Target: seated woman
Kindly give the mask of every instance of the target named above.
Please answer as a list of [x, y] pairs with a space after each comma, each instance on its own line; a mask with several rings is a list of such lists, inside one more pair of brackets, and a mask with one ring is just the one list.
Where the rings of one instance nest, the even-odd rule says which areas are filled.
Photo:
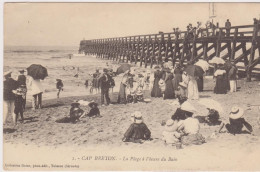
[[134, 123], [132, 123], [124, 135], [123, 139], [121, 140], [124, 142], [130, 142], [139, 143], [143, 143], [144, 140], [149, 140], [151, 135], [151, 133], [147, 126], [146, 125], [143, 121], [141, 112], [137, 111], [134, 114]]
[[244, 132], [242, 130], [244, 126], [249, 131], [245, 131], [245, 132], [250, 133], [253, 131], [252, 126], [243, 118], [244, 112], [244, 110], [242, 108], [235, 106], [234, 107], [233, 106], [229, 115], [229, 124], [225, 124], [223, 121], [220, 127], [219, 132], [220, 133], [224, 127], [225, 125], [226, 130], [230, 133], [235, 135], [236, 134], [240, 134]]
[[99, 107], [98, 109], [98, 104], [93, 101], [92, 100], [89, 104], [89, 106], [91, 109], [87, 115], [89, 117], [102, 117], [100, 114]]
[[193, 114], [193, 112], [191, 112], [195, 110], [195, 108], [188, 102], [186, 97], [178, 97], [179, 103], [180, 103], [180, 107], [178, 108], [177, 109], [173, 115], [172, 115], [171, 119], [174, 120], [184, 120], [188, 117], [186, 116], [191, 117]]
[[55, 121], [58, 123], [74, 123], [78, 122], [81, 117], [85, 115], [85, 112], [81, 109], [79, 107], [80, 104], [78, 102], [74, 102], [71, 104], [70, 115], [69, 117], [65, 117], [61, 119]]
[[194, 145], [199, 145], [205, 143], [205, 139], [199, 132], [200, 128], [199, 121], [196, 119], [192, 117], [190, 117], [186, 115], [187, 118], [183, 121], [182, 122], [179, 127], [178, 130], [181, 134], [181, 143], [186, 146], [196, 144]]

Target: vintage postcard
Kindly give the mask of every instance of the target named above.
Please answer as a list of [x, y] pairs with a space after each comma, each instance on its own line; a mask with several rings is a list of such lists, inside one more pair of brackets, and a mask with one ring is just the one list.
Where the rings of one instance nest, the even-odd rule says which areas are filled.
[[213, 171], [224, 170], [260, 170], [259, 158], [260, 152], [260, 10], [260, 3], [126, 3], [10, 3], [4, 3], [3, 109], [3, 169], [7, 171], [66, 171], [89, 170], [147, 170], [151, 171], [174, 170], [209, 170]]

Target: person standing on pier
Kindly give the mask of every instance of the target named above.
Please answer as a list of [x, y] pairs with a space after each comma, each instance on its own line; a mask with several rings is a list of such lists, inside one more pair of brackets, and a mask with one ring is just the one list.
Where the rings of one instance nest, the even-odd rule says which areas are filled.
[[103, 107], [104, 105], [104, 97], [106, 98], [106, 102], [108, 106], [110, 104], [109, 91], [110, 87], [110, 83], [112, 79], [110, 75], [109, 76], [108, 71], [105, 67], [105, 69], [103, 69], [103, 73], [104, 72], [102, 76], [100, 78], [101, 94], [101, 103]]
[[228, 36], [230, 36], [230, 35], [231, 22], [230, 22], [228, 18], [225, 24], [226, 32], [227, 37]]

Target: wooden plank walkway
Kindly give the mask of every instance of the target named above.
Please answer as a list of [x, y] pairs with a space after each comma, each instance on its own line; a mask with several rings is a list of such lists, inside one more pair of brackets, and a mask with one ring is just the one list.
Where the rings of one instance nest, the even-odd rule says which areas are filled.
[[[220, 57], [220, 55], [224, 53], [220, 58], [236, 63], [242, 62], [244, 65], [243, 67], [246, 73], [247, 81], [251, 81], [251, 76], [252, 72], [260, 62], [260, 23], [253, 25], [234, 26], [230, 28], [230, 32], [228, 35], [225, 27], [213, 29], [207, 28], [202, 28], [198, 29], [194, 28], [190, 31], [165, 33], [161, 32], [157, 34], [139, 35], [123, 37], [88, 40], [82, 40], [80, 43], [79, 53], [82, 53], [95, 55], [99, 58], [115, 60], [121, 62], [126, 62], [135, 63], [140, 62], [140, 66], [149, 67], [153, 68], [153, 65], [158, 65], [165, 61], [171, 61], [173, 65], [178, 62], [181, 66], [185, 63], [194, 63], [199, 59], [209, 60], [215, 57]], [[258, 55], [255, 54], [258, 49]]]

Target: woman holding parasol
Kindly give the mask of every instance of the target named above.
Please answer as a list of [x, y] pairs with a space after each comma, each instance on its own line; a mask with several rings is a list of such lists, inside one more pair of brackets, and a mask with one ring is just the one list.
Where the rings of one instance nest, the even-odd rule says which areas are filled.
[[29, 77], [29, 82], [28, 86], [31, 88], [32, 96], [32, 107], [34, 110], [37, 109], [41, 109], [42, 107], [42, 98], [43, 88], [40, 80], [42, 80], [46, 77], [48, 76], [47, 69], [41, 65], [33, 64], [31, 66], [27, 68], [28, 75], [32, 77]]

